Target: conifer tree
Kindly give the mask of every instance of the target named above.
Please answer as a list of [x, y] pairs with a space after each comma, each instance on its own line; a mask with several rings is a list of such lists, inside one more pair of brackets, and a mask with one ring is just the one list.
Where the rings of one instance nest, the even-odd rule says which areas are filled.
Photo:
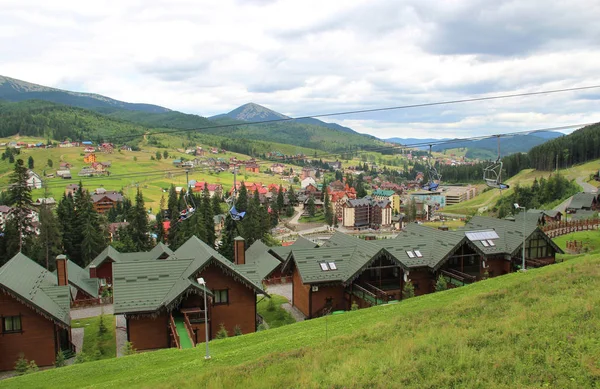
[[235, 202], [235, 206], [238, 211], [240, 212], [244, 212], [248, 210], [249, 205], [247, 189], [246, 188], [243, 181], [242, 181], [238, 192], [238, 196]]
[[164, 220], [163, 211], [161, 210], [156, 216], [156, 221], [155, 232], [157, 236], [157, 243], [165, 243], [166, 239], [166, 232], [163, 224]]
[[10, 176], [9, 180], [10, 184], [9, 195], [9, 201], [13, 208], [7, 225], [5, 238], [6, 240], [7, 253], [10, 258], [18, 252], [28, 247], [29, 238], [33, 233], [32, 220], [31, 222], [32, 205], [31, 188], [27, 185], [28, 172], [22, 159], [18, 159], [13, 172]]
[[307, 203], [307, 207], [308, 213], [310, 217], [314, 217], [316, 213], [316, 209], [314, 196], [311, 194], [309, 198]]
[[225, 221], [224, 227], [222, 233], [222, 241], [221, 245], [219, 249], [219, 253], [229, 260], [233, 262], [234, 258], [234, 240], [239, 234], [237, 226], [238, 222], [234, 221], [230, 215], [227, 215]]
[[136, 249], [135, 251], [145, 251], [149, 250], [151, 246], [151, 242], [148, 234], [149, 230], [147, 214], [144, 204], [143, 194], [138, 187], [134, 205], [129, 212], [129, 225], [127, 229]]
[[211, 202], [211, 199], [207, 184], [205, 184], [203, 191], [201, 205], [201, 209], [203, 216], [203, 220], [205, 224], [206, 233], [206, 239], [205, 241], [209, 246], [214, 248], [215, 242], [215, 237], [214, 216], [215, 216]]
[[222, 214], [223, 212], [221, 209], [221, 201], [217, 195], [216, 193], [212, 196], [211, 201], [211, 205], [213, 210], [213, 214], [216, 215]]
[[276, 204], [277, 204], [277, 210], [278, 212], [282, 212], [284, 208], [284, 202], [283, 187], [280, 185], [278, 192]]
[[74, 258], [76, 241], [75, 230], [76, 226], [76, 222], [74, 208], [74, 200], [72, 195], [64, 194], [60, 202], [58, 203], [57, 210], [58, 221], [61, 228], [60, 227], [62, 241], [65, 253], [70, 258]]
[[32, 156], [29, 156], [28, 161], [28, 168], [30, 169], [34, 169], [34, 160]]
[[334, 222], [334, 216], [332, 206], [329, 197], [325, 189], [324, 200], [324, 213], [325, 221], [327, 225], [332, 226]]
[[61, 254], [62, 250], [62, 243], [60, 230], [57, 218], [56, 218], [49, 205], [44, 204], [41, 207], [39, 215], [39, 228], [40, 232], [36, 239], [35, 247], [36, 249], [35, 260], [48, 270], [54, 269], [55, 265], [55, 259], [57, 255]]
[[177, 195], [176, 190], [174, 185], [171, 185], [168, 196], [168, 203], [169, 217], [171, 221], [172, 222], [178, 218], [179, 216], [179, 201]]
[[288, 191], [287, 193], [289, 204], [293, 207], [298, 201], [297, 195], [296, 195], [292, 186], [290, 186]]

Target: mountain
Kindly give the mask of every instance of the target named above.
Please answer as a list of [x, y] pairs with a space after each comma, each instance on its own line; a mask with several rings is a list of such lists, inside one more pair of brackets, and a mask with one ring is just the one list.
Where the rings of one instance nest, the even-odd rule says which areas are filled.
[[[508, 136], [504, 136], [500, 138], [500, 151], [502, 156], [508, 155], [521, 152], [527, 152], [534, 147], [542, 144], [551, 139], [550, 136], [559, 137], [565, 134], [548, 131], [544, 131], [540, 137], [533, 134], [529, 134]], [[432, 146], [434, 151], [442, 151], [447, 149], [462, 148], [466, 148], [469, 150], [480, 149], [490, 151], [496, 156], [498, 144], [496, 138], [489, 138], [485, 139], [472, 141], [451, 140], [447, 143]], [[472, 157], [470, 154], [466, 157]]]
[[[272, 121], [286, 119], [291, 119], [290, 117], [279, 113], [263, 106], [253, 103], [247, 103], [227, 113], [213, 116], [208, 119], [219, 119], [228, 118], [240, 121], [249, 122], [253, 122]], [[329, 123], [313, 118], [299, 118], [301, 119], [289, 120], [296, 123], [300, 123], [326, 127], [335, 130], [350, 133], [358, 134], [357, 132], [347, 127], [345, 127], [335, 123]]]
[[[435, 138], [424, 138], [422, 139], [418, 138], [398, 138], [396, 137], [392, 138], [383, 139], [388, 142], [409, 146], [416, 144], [426, 144], [429, 142], [436, 143], [442, 141], [448, 140], [451, 138], [443, 138], [439, 139]], [[426, 150], [428, 149], [428, 146], [418, 146], [417, 149]]]
[[534, 132], [530, 133], [530, 135], [538, 137], [545, 139], [553, 139], [561, 137], [565, 135], [563, 133], [555, 131], [536, 131], [538, 132]]
[[136, 103], [130, 103], [117, 100], [97, 94], [74, 92], [39, 85], [3, 76], [0, 75], [0, 98], [8, 101], [15, 102], [38, 99], [87, 109], [121, 109], [131, 111], [138, 111], [152, 113], [160, 113], [169, 112], [170, 109], [155, 105]]

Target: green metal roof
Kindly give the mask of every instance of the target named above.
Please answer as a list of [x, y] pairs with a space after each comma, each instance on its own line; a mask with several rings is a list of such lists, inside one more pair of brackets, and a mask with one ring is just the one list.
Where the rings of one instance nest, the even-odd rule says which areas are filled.
[[[89, 272], [82, 268], [72, 261], [68, 260], [67, 262], [68, 268], [67, 268], [69, 283], [78, 289], [80, 289], [89, 295], [95, 298], [99, 297], [99, 279], [91, 278], [89, 276]], [[56, 276], [56, 270], [51, 273]]]
[[302, 236], [298, 236], [296, 240], [292, 245], [286, 246], [278, 246], [270, 248], [272, 252], [278, 256], [281, 260], [285, 261], [288, 257], [292, 249], [313, 248], [319, 247], [317, 244]]
[[21, 253], [19, 253], [0, 268], [0, 286], [20, 300], [54, 320], [67, 326], [70, 326], [70, 293], [69, 286], [58, 286], [57, 277]]
[[168, 310], [171, 304], [177, 300], [180, 295], [193, 288], [198, 292], [212, 295], [212, 293], [188, 277], [188, 271], [194, 260], [174, 260], [164, 261], [154, 260], [156, 261], [115, 263], [113, 267], [113, 290], [114, 310], [116, 314], [131, 313], [154, 312], [164, 308]]
[[105, 260], [110, 259], [118, 263], [120, 254], [116, 249], [109, 245], [85, 268], [89, 268], [91, 266], [99, 267]]
[[110, 259], [117, 263], [124, 262], [147, 261], [157, 259], [165, 254], [169, 256], [173, 256], [173, 251], [169, 249], [165, 244], [160, 243], [154, 247], [154, 248], [147, 252], [120, 253], [110, 245], [99, 254], [86, 268], [87, 270], [92, 265], [99, 267], [105, 260]]
[[256, 266], [258, 272], [262, 279], [266, 278], [274, 270], [281, 264], [281, 261], [270, 253], [271, 248], [265, 245], [262, 241], [258, 240], [253, 243], [245, 252], [245, 260], [246, 264], [252, 264]]
[[596, 195], [592, 193], [576, 193], [573, 197], [570, 203], [567, 207], [569, 209], [574, 209], [591, 208], [593, 202], [596, 197]]

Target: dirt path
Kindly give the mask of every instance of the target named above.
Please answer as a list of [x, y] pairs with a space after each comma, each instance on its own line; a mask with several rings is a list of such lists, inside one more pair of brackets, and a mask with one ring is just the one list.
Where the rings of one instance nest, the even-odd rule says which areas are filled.
[[582, 187], [584, 192], [589, 193], [597, 193], [598, 189], [592, 185], [586, 182], [584, 182], [584, 177], [578, 177], [576, 180], [577, 184], [578, 184]]

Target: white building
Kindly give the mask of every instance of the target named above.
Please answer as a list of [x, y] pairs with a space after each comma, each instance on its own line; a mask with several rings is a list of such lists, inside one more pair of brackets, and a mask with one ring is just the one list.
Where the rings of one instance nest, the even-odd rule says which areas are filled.
[[28, 176], [27, 183], [28, 187], [29, 187], [33, 189], [38, 189], [42, 188], [42, 181], [39, 175], [36, 173], [30, 170], [28, 170]]

